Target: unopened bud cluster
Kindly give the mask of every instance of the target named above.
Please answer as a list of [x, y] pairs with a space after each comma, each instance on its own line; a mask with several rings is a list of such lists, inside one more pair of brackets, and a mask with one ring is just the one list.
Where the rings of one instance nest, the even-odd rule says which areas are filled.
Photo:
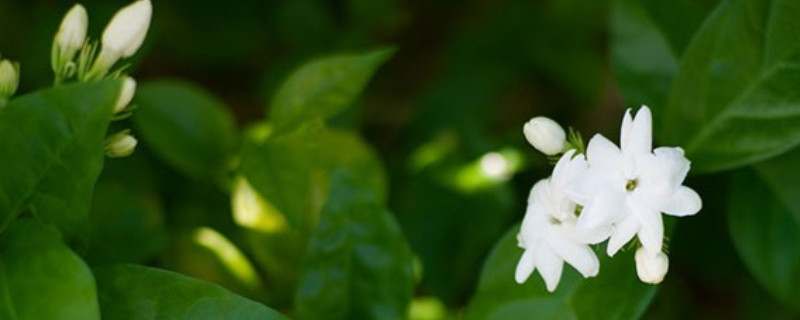
[[[120, 59], [128, 58], [134, 55], [143, 43], [150, 25], [152, 13], [152, 6], [150, 0], [138, 0], [118, 10], [105, 28], [100, 42], [92, 41], [87, 37], [88, 21], [87, 11], [82, 5], [76, 4], [65, 15], [53, 41], [51, 63], [55, 76], [55, 83], [59, 84], [73, 79], [84, 82], [110, 78], [123, 78], [122, 85], [114, 107], [114, 120], [121, 119], [130, 115], [130, 106], [135, 94], [137, 83], [133, 78], [122, 74], [123, 66], [116, 70], [113, 69]], [[114, 158], [128, 156], [134, 151], [137, 141], [126, 129], [107, 138], [105, 149], [106, 156]]]
[[131, 57], [142, 44], [149, 28], [152, 12], [152, 6], [149, 0], [138, 0], [119, 10], [107, 25], [103, 33], [101, 42], [92, 41], [87, 37], [88, 21], [88, 14], [84, 7], [79, 4], [74, 5], [64, 17], [53, 42], [51, 57], [51, 64], [56, 76], [56, 84], [61, 83], [75, 77], [80, 81], [89, 81], [118, 76], [120, 72], [111, 72], [112, 67], [121, 59]]

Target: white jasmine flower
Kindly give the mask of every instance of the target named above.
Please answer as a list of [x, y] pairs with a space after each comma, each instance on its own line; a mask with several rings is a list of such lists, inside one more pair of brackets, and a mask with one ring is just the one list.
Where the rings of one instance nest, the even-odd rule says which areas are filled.
[[525, 136], [529, 143], [535, 148], [546, 155], [555, 155], [564, 151], [566, 140], [566, 133], [560, 125], [554, 121], [546, 117], [535, 117], [530, 120], [524, 125], [523, 130]]
[[669, 265], [669, 261], [667, 255], [662, 252], [659, 252], [654, 255], [649, 254], [644, 248], [639, 248], [635, 255], [636, 266], [637, 274], [641, 281], [652, 284], [657, 284], [661, 282], [668, 271]]
[[614, 228], [607, 247], [607, 252], [611, 257], [626, 243], [637, 236], [647, 253], [654, 256], [661, 251], [663, 239], [663, 224], [661, 213], [677, 216], [693, 215], [699, 211], [702, 205], [700, 197], [696, 192], [682, 184], [690, 168], [690, 162], [684, 157], [682, 148], [663, 147], [652, 150], [652, 122], [651, 113], [648, 107], [642, 106], [634, 119], [627, 110], [621, 129], [620, 148], [601, 135], [595, 135], [590, 141], [586, 152], [589, 169], [574, 180], [567, 188], [569, 197], [584, 208], [578, 222], [579, 226], [589, 229], [611, 224]]
[[67, 12], [62, 21], [60, 27], [56, 34], [54, 44], [55, 48], [59, 53], [58, 61], [62, 65], [70, 61], [74, 56], [82, 47], [86, 38], [88, 23], [88, 15], [84, 7], [80, 4], [76, 4]]
[[115, 114], [122, 112], [131, 102], [134, 96], [137, 84], [135, 80], [131, 77], [127, 76], [124, 80], [122, 88], [114, 109]]
[[564, 187], [588, 168], [585, 158], [581, 155], [573, 157], [576, 150], [570, 150], [560, 158], [550, 178], [541, 180], [534, 185], [529, 195], [527, 210], [518, 236], [519, 246], [525, 250], [516, 268], [515, 279], [518, 283], [523, 283], [534, 270], [538, 270], [545, 282], [548, 291], [554, 291], [560, 279], [564, 260], [586, 277], [593, 277], [599, 273], [599, 260], [587, 244], [600, 242], [608, 237], [609, 230], [598, 229], [592, 230], [577, 230], [576, 204], [568, 199], [563, 192]]

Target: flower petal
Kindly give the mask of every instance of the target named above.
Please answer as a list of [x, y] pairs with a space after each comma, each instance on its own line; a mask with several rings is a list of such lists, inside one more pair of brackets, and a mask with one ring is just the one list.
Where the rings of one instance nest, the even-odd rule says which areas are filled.
[[539, 271], [546, 285], [547, 290], [551, 292], [555, 291], [561, 277], [563, 266], [563, 260], [559, 257], [547, 246], [538, 247], [534, 258], [536, 267]]
[[640, 180], [640, 185], [643, 191], [653, 196], [662, 197], [671, 193], [682, 184], [690, 168], [690, 162], [684, 157], [682, 148], [662, 147], [654, 150], [653, 155], [642, 156], [637, 158], [637, 168], [639, 172]]
[[524, 283], [533, 271], [535, 266], [533, 250], [525, 250], [518, 263], [515, 272], [515, 281], [519, 284]]
[[584, 155], [574, 156], [575, 150], [571, 149], [562, 156], [557, 163], [554, 168], [550, 179], [552, 187], [556, 189], [564, 188], [569, 183], [582, 173], [588, 169], [588, 164], [585, 159]]
[[628, 140], [631, 132], [631, 128], [633, 123], [633, 119], [631, 115], [631, 110], [632, 109], [628, 108], [625, 113], [622, 124], [620, 134], [620, 143], [621, 149], [626, 149], [628, 144]]
[[651, 255], [655, 255], [662, 250], [664, 228], [661, 213], [643, 206], [639, 206], [633, 208], [637, 217], [641, 224], [637, 235], [644, 249]]
[[607, 246], [607, 254], [612, 257], [627, 243], [634, 237], [639, 230], [640, 225], [636, 217], [631, 215], [614, 225], [614, 233], [610, 237]]
[[578, 227], [582, 229], [594, 229], [609, 225], [625, 217], [628, 212], [622, 192], [606, 189], [601, 189], [594, 197], [590, 203], [585, 205], [578, 219]]
[[646, 106], [643, 105], [636, 114], [634, 118], [627, 137], [625, 145], [622, 150], [623, 153], [630, 154], [648, 154], [652, 152], [652, 117], [650, 109]]
[[549, 238], [547, 239], [553, 249], [559, 257], [571, 265], [586, 278], [596, 276], [599, 271], [599, 262], [594, 252], [588, 246], [570, 242], [557, 237]]
[[619, 148], [612, 142], [600, 134], [595, 134], [590, 141], [586, 150], [586, 156], [590, 167], [618, 167], [622, 162], [622, 154]]
[[702, 201], [699, 195], [689, 187], [681, 186], [673, 193], [673, 195], [661, 203], [660, 207], [660, 211], [670, 215], [681, 217], [696, 214], [702, 207]]

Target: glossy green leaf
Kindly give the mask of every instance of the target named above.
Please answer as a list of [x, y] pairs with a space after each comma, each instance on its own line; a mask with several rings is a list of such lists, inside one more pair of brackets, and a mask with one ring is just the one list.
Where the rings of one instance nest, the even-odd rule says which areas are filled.
[[[326, 198], [331, 169], [342, 166], [351, 168], [359, 173], [358, 178], [375, 190], [381, 199], [385, 199], [386, 189], [383, 170], [373, 151], [357, 136], [350, 132], [335, 130], [326, 130], [320, 122], [313, 121], [287, 133], [278, 133], [264, 137], [250, 139], [244, 143], [241, 158], [241, 170], [250, 183], [261, 195], [281, 212], [293, 226], [313, 224]], [[270, 130], [265, 127], [254, 131]]]
[[0, 114], [0, 152], [3, 164], [0, 171], [0, 232], [28, 205], [37, 217], [58, 225], [69, 239], [85, 233], [95, 181], [99, 175], [104, 161], [104, 144], [106, 132], [112, 115], [112, 109], [119, 93], [120, 83], [115, 81], [66, 85], [33, 93], [13, 100]]
[[478, 290], [467, 308], [466, 319], [489, 319], [493, 320], [508, 319], [639, 319], [656, 293], [656, 286], [641, 283], [636, 275], [633, 250], [619, 253], [612, 259], [603, 254], [597, 254], [601, 264], [599, 276], [585, 280], [569, 266], [565, 266], [563, 275], [556, 291], [552, 293], [547, 292], [538, 272], [534, 272], [524, 285], [519, 285], [514, 280], [514, 272], [523, 250], [517, 247], [516, 235], [520, 227], [516, 226], [501, 239], [485, 263]]
[[613, 0], [611, 7], [610, 29], [611, 33], [611, 55], [615, 76], [627, 106], [647, 105], [657, 110], [663, 108], [671, 84], [678, 70], [678, 61], [692, 37], [712, 8], [716, 0], [695, 1], [691, 0]]
[[383, 49], [362, 54], [342, 55], [321, 58], [307, 63], [292, 73], [277, 90], [271, 102], [270, 111], [270, 119], [279, 127], [286, 125], [296, 125], [306, 120], [319, 117], [328, 118], [339, 113], [351, 105], [364, 88], [376, 70], [380, 66], [393, 55], [394, 49]]
[[173, 81], [159, 81], [142, 84], [138, 90], [135, 102], [138, 107], [133, 118], [144, 142], [164, 161], [180, 172], [197, 179], [219, 179], [229, 167], [230, 160], [237, 147], [237, 131], [234, 119], [223, 103], [199, 87], [185, 82]]
[[164, 270], [134, 265], [111, 265], [97, 268], [94, 270], [98, 285], [100, 307], [104, 318], [126, 320], [145, 320], [178, 319], [194, 320], [205, 319], [227, 319], [256, 320], [285, 319], [286, 317], [261, 304], [236, 295], [217, 285], [205, 282]]
[[677, 72], [677, 56], [649, 14], [637, 0], [617, 0], [612, 2], [611, 13], [611, 55], [616, 79], [628, 106], [645, 105], [650, 105], [657, 108], [661, 107], [664, 102], [672, 80]]
[[51, 320], [100, 319], [100, 311], [97, 300], [95, 281], [91, 272], [84, 262], [63, 243], [57, 231], [37, 221], [29, 219], [21, 219], [10, 227], [0, 239], [0, 319], [15, 320], [35, 320], [46, 319]]
[[800, 157], [800, 152], [793, 152], [757, 166], [756, 171], [746, 170], [736, 173], [733, 177], [730, 189], [728, 216], [730, 234], [735, 247], [745, 264], [761, 285], [781, 301], [792, 307], [796, 310], [800, 310], [800, 247], [800, 191], [797, 187], [797, 180], [800, 176], [800, 171], [797, 167], [797, 162]]
[[716, 171], [738, 167], [777, 155], [800, 143], [800, 92], [795, 86], [800, 78], [800, 33], [795, 32], [800, 26], [796, 13], [800, 8], [800, 2], [789, 0], [746, 1], [730, 0], [721, 3], [698, 32], [686, 50], [662, 117], [664, 122], [662, 136], [667, 144], [683, 146], [693, 163], [693, 169], [701, 171]]
[[353, 173], [345, 170], [337, 170], [332, 177], [331, 196], [324, 209], [309, 244], [299, 286], [295, 299], [295, 309], [299, 319], [405, 319], [413, 285], [411, 252], [397, 224], [375, 195], [357, 180]]

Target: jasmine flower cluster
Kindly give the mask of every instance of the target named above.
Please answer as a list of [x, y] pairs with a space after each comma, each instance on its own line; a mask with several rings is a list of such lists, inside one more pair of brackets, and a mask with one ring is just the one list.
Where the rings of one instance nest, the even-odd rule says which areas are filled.
[[[545, 282], [548, 291], [554, 291], [560, 279], [564, 262], [570, 264], [585, 277], [593, 277], [599, 273], [599, 261], [590, 246], [607, 241], [606, 254], [613, 256], [636, 236], [640, 245], [635, 254], [637, 274], [643, 282], [654, 284], [661, 283], [668, 270], [668, 256], [662, 251], [664, 234], [662, 213], [679, 217], [697, 214], [703, 203], [696, 192], [682, 184], [691, 166], [680, 147], [652, 147], [652, 115], [648, 106], [642, 106], [633, 118], [627, 110], [623, 119], [619, 147], [598, 133], [590, 141], [584, 154], [579, 154], [578, 142], [567, 142], [563, 129], [553, 121], [542, 117], [534, 118], [523, 128], [527, 139], [536, 149], [552, 156], [563, 152], [550, 177], [537, 182], [530, 192], [527, 209], [518, 237], [519, 245], [524, 251], [516, 269], [515, 280], [522, 284], [534, 270], [538, 270]], [[565, 146], [560, 150], [554, 150], [554, 146]]]

